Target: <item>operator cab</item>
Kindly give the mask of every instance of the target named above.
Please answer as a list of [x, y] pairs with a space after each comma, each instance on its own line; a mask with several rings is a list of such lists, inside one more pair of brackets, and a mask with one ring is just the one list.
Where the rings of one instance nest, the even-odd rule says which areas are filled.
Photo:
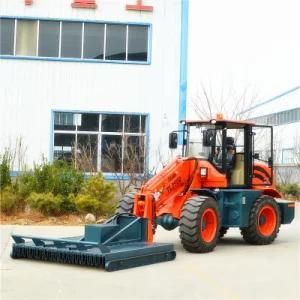
[[[182, 155], [186, 157], [194, 157], [207, 160], [215, 167], [218, 172], [225, 174], [231, 187], [248, 188], [253, 187], [254, 167], [253, 169], [254, 160], [261, 160], [268, 164], [272, 175], [273, 173], [273, 132], [271, 126], [257, 125], [249, 121], [237, 121], [225, 120], [219, 116], [219, 118], [205, 121], [185, 121], [183, 130], [178, 132], [182, 133]], [[169, 138], [169, 147], [173, 149], [177, 148], [178, 138], [177, 132], [171, 132]], [[264, 185], [271, 185], [273, 180], [272, 176], [263, 181]]]

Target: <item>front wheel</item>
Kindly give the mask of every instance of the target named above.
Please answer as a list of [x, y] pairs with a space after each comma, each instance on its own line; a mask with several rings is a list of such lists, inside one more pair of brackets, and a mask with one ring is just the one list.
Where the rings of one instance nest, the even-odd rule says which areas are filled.
[[272, 243], [275, 239], [279, 231], [280, 223], [280, 210], [278, 205], [272, 197], [268, 196], [262, 196], [257, 199], [252, 208], [250, 212], [249, 221], [248, 227], [241, 229], [241, 233], [244, 239], [248, 243], [258, 245], [264, 245]]
[[212, 251], [215, 247], [218, 239], [220, 223], [220, 220], [217, 203], [214, 199], [210, 197], [198, 196], [194, 196], [187, 201], [183, 206], [180, 221], [180, 234], [181, 242], [183, 246], [186, 250], [190, 252], [194, 252], [203, 253]]

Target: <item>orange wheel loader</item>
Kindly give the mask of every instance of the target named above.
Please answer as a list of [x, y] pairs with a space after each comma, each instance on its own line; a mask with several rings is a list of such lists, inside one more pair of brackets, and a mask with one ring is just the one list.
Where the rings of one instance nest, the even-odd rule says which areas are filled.
[[159, 225], [169, 231], [178, 227], [182, 245], [187, 251], [201, 253], [210, 252], [216, 247], [218, 240], [224, 236], [230, 227], [240, 228], [243, 239], [248, 243], [258, 245], [266, 245], [272, 243], [278, 235], [280, 224], [290, 224], [294, 217], [294, 203], [282, 200], [280, 193], [276, 190], [273, 169], [273, 130], [271, 126], [256, 125], [252, 122], [227, 120], [220, 118], [210, 120], [184, 121], [181, 132], [171, 132], [169, 138], [169, 148], [173, 151], [177, 151], [179, 138], [182, 146], [182, 154], [178, 156], [153, 177], [136, 192], [125, 195], [120, 201], [117, 214], [103, 224], [98, 225], [86, 225], [84, 234], [80, 237], [60, 238], [52, 238], [12, 235], [15, 242], [11, 254], [12, 258], [27, 258], [65, 263], [103, 267], [108, 271], [112, 271], [176, 259], [173, 244], [158, 243], [154, 242], [155, 229]]

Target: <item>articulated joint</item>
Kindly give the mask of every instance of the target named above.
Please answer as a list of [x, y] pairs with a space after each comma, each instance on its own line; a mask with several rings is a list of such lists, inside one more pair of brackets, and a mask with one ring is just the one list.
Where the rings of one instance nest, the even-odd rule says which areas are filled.
[[165, 229], [170, 231], [171, 230], [175, 229], [179, 224], [179, 220], [174, 218], [171, 214], [165, 214], [161, 216], [160, 215], [157, 219], [156, 217], [156, 224], [160, 225]]

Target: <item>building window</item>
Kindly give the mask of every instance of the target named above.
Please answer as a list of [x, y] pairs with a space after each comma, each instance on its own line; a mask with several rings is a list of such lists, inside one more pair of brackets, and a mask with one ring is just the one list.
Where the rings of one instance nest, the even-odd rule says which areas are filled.
[[12, 19], [0, 19], [0, 54], [3, 55], [13, 55], [14, 53], [14, 37], [15, 25], [15, 21]]
[[25, 20], [20, 20], [17, 22], [16, 49], [16, 55], [25, 56], [36, 56], [37, 54], [37, 21]]
[[71, 133], [65, 134], [67, 133], [56, 133], [54, 136], [54, 158], [71, 162], [74, 157], [74, 148], [76, 143], [75, 142], [75, 134]]
[[135, 61], [147, 61], [148, 36], [148, 32], [147, 28], [140, 26], [130, 26], [132, 25], [128, 26], [128, 60]]
[[123, 130], [123, 115], [115, 114], [103, 114], [102, 116], [102, 120], [101, 127], [103, 132], [122, 132]]
[[102, 137], [102, 141], [101, 154], [102, 158], [101, 163], [101, 170], [104, 172], [122, 172], [122, 136], [120, 135], [115, 135], [103, 134]]
[[126, 58], [126, 26], [124, 25], [117, 25], [109, 24], [111, 25], [107, 25], [106, 36], [106, 58], [110, 60], [125, 60]]
[[136, 25], [105, 23], [72, 21], [42, 20], [4, 18], [0, 18], [1, 41], [0, 50], [0, 55], [21, 56], [48, 58], [68, 58], [78, 60], [111, 61], [136, 62], [147, 63], [149, 59], [148, 47], [149, 39], [149, 25]]
[[70, 58], [81, 58], [82, 36], [82, 23], [72, 22], [62, 22], [61, 43], [61, 57]]
[[105, 26], [104, 24], [100, 24], [86, 23], [84, 26], [84, 45], [83, 56], [84, 58], [93, 59], [103, 59], [104, 57], [104, 32]]
[[75, 163], [78, 168], [86, 172], [90, 172], [101, 171], [107, 173], [144, 173], [145, 169], [146, 133], [146, 115], [134, 114], [115, 114], [54, 112], [54, 159], [61, 159]]
[[60, 22], [48, 21], [40, 21], [39, 24], [39, 47], [38, 56], [45, 57], [58, 57], [59, 55], [59, 48], [60, 26]]

